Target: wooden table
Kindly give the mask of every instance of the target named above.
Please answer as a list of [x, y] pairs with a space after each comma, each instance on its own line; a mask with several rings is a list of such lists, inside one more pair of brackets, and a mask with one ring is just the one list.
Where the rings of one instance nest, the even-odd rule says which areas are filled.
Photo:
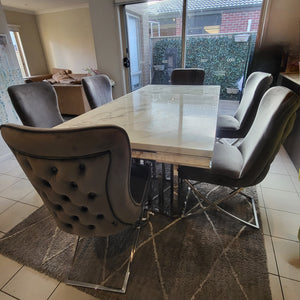
[[181, 165], [208, 167], [212, 156], [214, 146], [218, 108], [220, 88], [219, 86], [193, 86], [149, 85], [142, 88], [117, 99], [100, 107], [87, 112], [56, 127], [63, 128], [99, 125], [117, 125], [125, 129], [129, 136], [131, 144], [133, 157], [147, 159], [155, 160], [159, 162]]

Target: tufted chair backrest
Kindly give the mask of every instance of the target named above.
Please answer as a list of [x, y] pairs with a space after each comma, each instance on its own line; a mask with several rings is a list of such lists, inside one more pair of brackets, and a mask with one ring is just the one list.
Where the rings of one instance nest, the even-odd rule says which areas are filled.
[[242, 98], [239, 106], [234, 116], [238, 120], [240, 124], [240, 129], [243, 133], [242, 134], [243, 137], [247, 133], [251, 126], [254, 119], [260, 102], [262, 97], [272, 83], [273, 79], [272, 75], [268, 73], [260, 72], [253, 72], [248, 78], [245, 85]]
[[171, 84], [174, 85], [203, 85], [204, 80], [205, 76], [205, 70], [197, 68], [193, 68], [189, 69], [185, 68], [177, 68], [172, 71], [171, 76]]
[[262, 98], [254, 121], [248, 133], [238, 148], [242, 154], [243, 160], [243, 164], [240, 175], [240, 178], [254, 185], [262, 180], [265, 176], [269, 169], [270, 165], [278, 152], [280, 147], [292, 129], [296, 116], [296, 112], [300, 105], [300, 100], [298, 96], [290, 90], [284, 87], [278, 86], [269, 89]]
[[24, 125], [29, 126], [37, 127], [50, 128], [55, 126], [64, 122], [59, 109], [58, 104], [57, 95], [55, 90], [51, 84], [47, 82], [36, 82], [24, 84], [11, 86], [8, 89], [8, 93], [10, 97], [14, 107]]
[[138, 221], [141, 211], [141, 205], [135, 202], [130, 191], [131, 148], [127, 134], [122, 128], [110, 126], [69, 129], [45, 129], [7, 124], [1, 127], [1, 132], [4, 139], [13, 152], [30, 181], [41, 197], [45, 205], [53, 215], [59, 228], [69, 233], [85, 236], [97, 235], [106, 236], [118, 233], [128, 226], [134, 224]]
[[89, 76], [82, 78], [82, 82], [85, 93], [91, 108], [92, 109], [93, 109], [102, 105], [108, 102], [112, 101], [112, 89], [110, 81], [107, 75], [103, 74], [98, 74], [100, 75]]

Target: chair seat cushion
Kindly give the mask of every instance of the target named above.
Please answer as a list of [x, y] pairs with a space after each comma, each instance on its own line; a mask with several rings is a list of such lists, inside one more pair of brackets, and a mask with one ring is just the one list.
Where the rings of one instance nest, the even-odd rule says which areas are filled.
[[233, 138], [238, 137], [238, 133], [240, 129], [240, 124], [238, 120], [232, 116], [230, 115], [220, 115], [218, 116], [217, 125], [217, 131], [216, 136], [220, 138]]
[[240, 128], [240, 124], [238, 120], [232, 116], [230, 115], [219, 115], [218, 118], [217, 123], [217, 127], [223, 130], [239, 130]]
[[237, 147], [230, 145], [226, 144], [216, 143], [214, 149], [212, 161], [211, 173], [221, 175], [232, 178], [236, 178], [236, 179], [240, 177], [240, 173], [243, 165], [243, 158], [241, 153]]
[[180, 179], [187, 179], [215, 184], [229, 186], [235, 186], [239, 178], [243, 163], [243, 158], [241, 153], [237, 147], [227, 144], [215, 143], [214, 153], [212, 159], [211, 169], [204, 168], [190, 167], [184, 166], [180, 166], [178, 170]]

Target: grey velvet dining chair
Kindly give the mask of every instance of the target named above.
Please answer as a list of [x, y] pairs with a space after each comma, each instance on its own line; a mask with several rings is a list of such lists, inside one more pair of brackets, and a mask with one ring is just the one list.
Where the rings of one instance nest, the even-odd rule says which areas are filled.
[[[219, 206], [220, 203], [237, 194], [242, 192], [245, 187], [254, 186], [264, 179], [270, 167], [270, 165], [278, 152], [282, 144], [292, 129], [296, 116], [296, 112], [300, 105], [300, 101], [299, 97], [287, 88], [278, 86], [269, 89], [264, 95], [259, 106], [255, 119], [249, 131], [239, 146], [230, 145], [217, 142], [215, 145], [210, 169], [192, 167], [180, 166], [178, 173], [180, 178], [186, 182], [199, 200], [197, 204], [187, 212], [183, 212], [183, 216], [188, 216], [202, 211], [212, 206], [225, 213], [252, 227], [259, 228], [256, 213], [254, 201], [248, 195], [243, 194], [252, 206], [254, 217], [254, 221], [250, 222], [233, 215]], [[233, 193], [213, 202], [203, 195], [200, 190], [196, 188], [197, 184], [203, 182], [221, 186], [232, 187], [234, 191]], [[199, 209], [202, 204], [201, 200], [208, 204], [206, 207]]]
[[254, 119], [261, 99], [265, 92], [270, 86], [272, 84], [273, 78], [271, 74], [263, 72], [253, 72], [248, 78], [245, 85], [241, 101], [237, 110], [233, 116], [229, 115], [218, 115], [216, 137], [221, 139], [222, 138], [244, 138], [251, 126]]
[[23, 125], [37, 127], [50, 128], [55, 126], [64, 122], [64, 120], [61, 114], [59, 109], [57, 95], [55, 90], [51, 84], [47, 82], [35, 82], [33, 83], [29, 83], [17, 85], [12, 86], [8, 87], [8, 93], [15, 109]]
[[205, 70], [198, 68], [177, 68], [172, 71], [171, 76], [171, 84], [174, 85], [203, 85], [204, 80], [205, 76]]
[[[88, 237], [107, 237], [107, 243], [114, 236], [130, 228], [135, 229], [136, 236], [133, 240], [131, 254], [127, 257], [128, 265], [124, 279], [118, 287], [103, 284], [106, 278], [102, 278], [98, 284], [70, 279], [71, 273], [66, 281], [68, 284], [125, 293], [130, 272], [130, 266], [133, 256], [143, 215], [144, 203], [147, 198], [150, 179], [150, 170], [145, 166], [132, 164], [130, 142], [127, 134], [122, 128], [115, 126], [100, 126], [79, 128], [57, 129], [44, 129], [11, 124], [1, 125], [1, 131], [3, 138], [12, 151], [28, 178], [38, 193], [60, 229], [78, 237], [74, 255], [75, 259], [80, 239]], [[94, 270], [95, 266], [91, 265], [89, 270]], [[88, 260], [82, 263], [88, 265]]]
[[[177, 68], [172, 71], [171, 76], [171, 84], [174, 85], [203, 85], [204, 80], [205, 76], [205, 71], [204, 69], [196, 68]], [[166, 181], [170, 181], [166, 179], [166, 167], [164, 163], [162, 163], [161, 171], [161, 181], [160, 186], [164, 186]], [[162, 202], [164, 201], [163, 199], [164, 191], [169, 190], [170, 186], [169, 187], [165, 189], [161, 189], [160, 194], [161, 195], [155, 195], [154, 199], [155, 198], [160, 197]], [[155, 167], [155, 163], [151, 163], [154, 165]]]
[[98, 74], [100, 75], [89, 76], [82, 78], [82, 82], [84, 90], [90, 106], [92, 110], [93, 109], [111, 101], [112, 101], [112, 87], [109, 79], [107, 75], [103, 74]]

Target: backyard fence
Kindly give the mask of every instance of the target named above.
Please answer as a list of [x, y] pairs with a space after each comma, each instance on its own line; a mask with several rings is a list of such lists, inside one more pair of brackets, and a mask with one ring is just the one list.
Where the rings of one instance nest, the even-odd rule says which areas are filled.
[[[194, 36], [187, 36], [186, 47], [186, 68], [201, 68], [205, 70], [205, 79], [204, 84], [211, 85], [221, 85], [221, 99], [230, 100], [239, 100], [241, 96], [241, 91], [247, 72], [249, 61], [253, 54], [256, 37], [256, 33], [249, 33], [225, 34], [214, 34]], [[181, 37], [161, 37], [150, 39], [150, 48], [152, 52], [152, 84], [170, 84], [170, 76], [173, 69], [180, 67], [181, 61]]]

